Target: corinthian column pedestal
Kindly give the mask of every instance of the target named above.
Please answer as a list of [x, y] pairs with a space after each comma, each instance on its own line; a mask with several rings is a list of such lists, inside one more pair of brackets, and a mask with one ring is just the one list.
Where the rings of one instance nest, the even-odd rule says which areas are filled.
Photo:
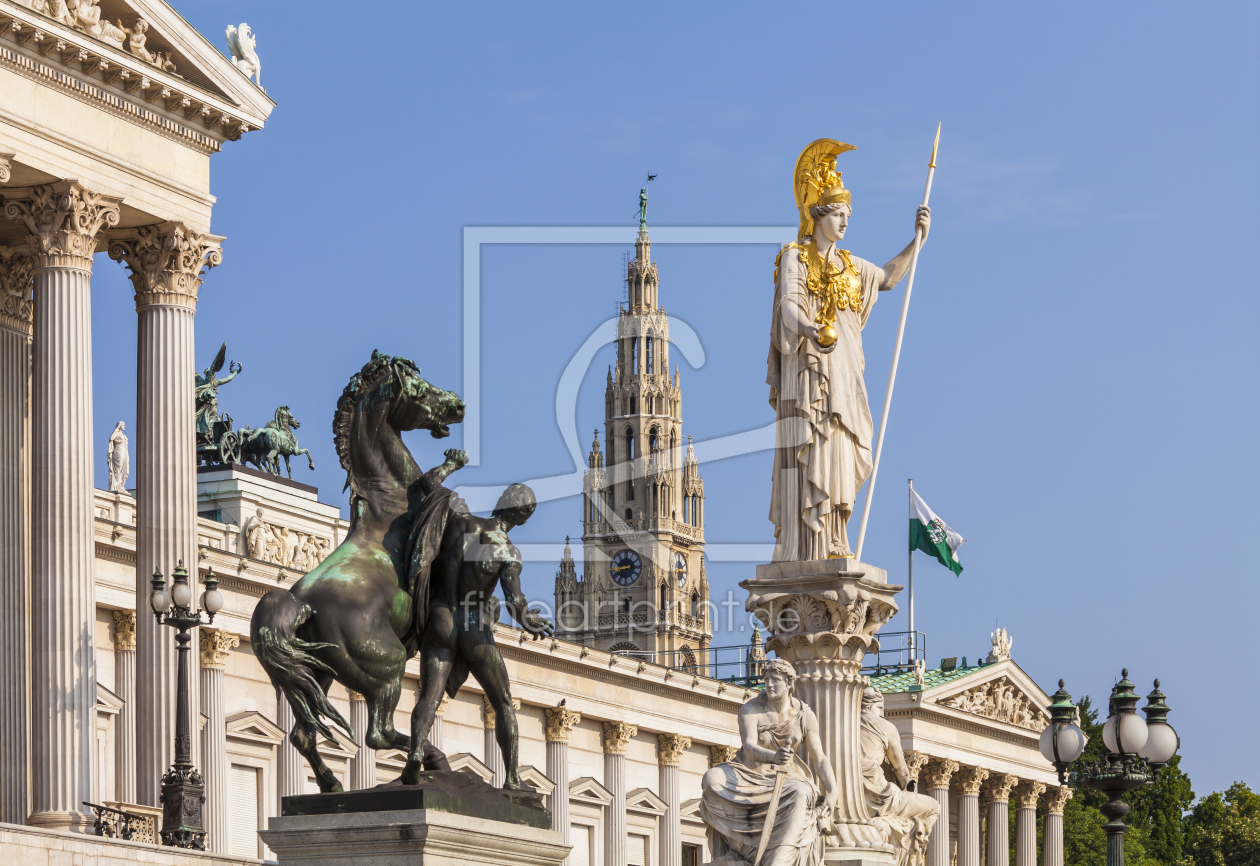
[[903, 587], [887, 584], [886, 571], [849, 558], [817, 561], [781, 562], [757, 566], [756, 578], [739, 583], [749, 594], [745, 609], [754, 613], [770, 632], [765, 649], [792, 663], [798, 674], [794, 693], [813, 709], [818, 718], [823, 751], [831, 760], [840, 791], [834, 819], [838, 835], [829, 839], [827, 862], [864, 859], [870, 862], [892, 862], [892, 847], [884, 843], [877, 828], [871, 824], [862, 786], [859, 739], [861, 696], [869, 681], [860, 673], [865, 652], [878, 649], [877, 631], [898, 611], [894, 596]]
[[30, 541], [29, 534], [31, 437], [30, 414], [33, 259], [23, 251], [0, 247], [0, 658], [5, 662], [0, 668], [0, 822], [23, 824], [28, 811], [29, 677], [28, 641]]
[[[220, 237], [200, 234], [176, 221], [135, 229], [129, 237], [116, 236], [108, 251], [111, 258], [125, 263], [130, 270], [138, 319], [136, 472], [137, 524], [137, 599], [148, 599], [150, 578], [157, 569], [169, 575], [180, 561], [192, 569], [197, 562], [194, 379], [194, 316], [203, 271], [221, 262]], [[142, 805], [157, 805], [161, 776], [173, 760], [176, 659], [174, 643], [150, 615], [138, 620], [137, 797]], [[189, 705], [200, 706], [195, 679]], [[199, 742], [194, 738], [194, 764], [199, 763]]]
[[32, 509], [31, 548], [32, 806], [31, 824], [59, 829], [86, 830], [92, 825], [79, 809], [91, 796], [91, 770], [96, 731], [96, 693], [93, 635], [96, 617], [94, 583], [91, 312], [90, 277], [100, 232], [118, 223], [120, 200], [99, 195], [75, 181], [33, 187], [31, 199], [5, 202], [5, 217], [22, 222], [30, 233], [26, 249], [34, 261], [34, 303], [39, 312], [34, 321], [32, 380]]

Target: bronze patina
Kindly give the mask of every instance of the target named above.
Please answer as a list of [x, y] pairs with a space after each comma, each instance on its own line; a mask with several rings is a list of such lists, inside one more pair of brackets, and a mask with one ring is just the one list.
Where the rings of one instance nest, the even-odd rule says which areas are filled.
[[303, 455], [307, 456], [310, 470], [314, 469], [313, 460], [308, 450], [300, 447], [293, 431], [301, 426], [287, 406], [281, 406], [276, 410], [274, 419], [255, 431], [245, 426], [236, 432], [240, 442], [240, 463], [252, 464], [262, 471], [276, 475], [280, 474], [279, 459], [283, 456], [288, 477], [292, 479], [289, 457]]
[[218, 387], [232, 381], [242, 371], [242, 366], [234, 360], [229, 365], [230, 374], [223, 378], [216, 378], [224, 365], [227, 347], [225, 342], [205, 372], [195, 377], [194, 394], [196, 421], [196, 454], [198, 462], [230, 464], [240, 461], [240, 439], [232, 430], [233, 422], [227, 413], [220, 414], [218, 408]]

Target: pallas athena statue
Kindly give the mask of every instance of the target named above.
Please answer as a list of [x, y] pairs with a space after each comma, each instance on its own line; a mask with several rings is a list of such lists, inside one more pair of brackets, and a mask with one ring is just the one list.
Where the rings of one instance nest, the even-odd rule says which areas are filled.
[[825, 834], [831, 826], [831, 814], [839, 793], [831, 763], [823, 753], [817, 718], [807, 704], [791, 695], [797, 672], [788, 661], [774, 658], [764, 664], [764, 691], [744, 704], [737, 716], [742, 745], [734, 760], [711, 768], [702, 779], [701, 815], [707, 825], [714, 866], [820, 866], [823, 862]]
[[[836, 168], [836, 157], [855, 146], [822, 138], [807, 147], [797, 161], [793, 185], [801, 223], [797, 241], [784, 247], [776, 260], [775, 285], [767, 379], [777, 419], [770, 517], [776, 528], [775, 561], [804, 561], [851, 556], [847, 528], [858, 492], [871, 473], [873, 424], [865, 385], [862, 332], [879, 293], [894, 288], [909, 271], [914, 241], [881, 268], [838, 247], [852, 214], [852, 197]], [[930, 208], [920, 207], [914, 228], [926, 239], [930, 226]]]

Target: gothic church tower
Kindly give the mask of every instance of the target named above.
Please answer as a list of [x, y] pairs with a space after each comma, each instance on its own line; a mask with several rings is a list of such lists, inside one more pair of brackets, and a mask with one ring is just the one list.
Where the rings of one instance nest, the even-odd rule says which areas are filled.
[[690, 439], [683, 441], [681, 387], [677, 366], [670, 375], [668, 318], [659, 301], [657, 264], [651, 260], [644, 188], [634, 260], [627, 264], [627, 304], [619, 312], [616, 365], [607, 378], [603, 449], [596, 431], [585, 474], [582, 517], [584, 558], [582, 579], [578, 580], [568, 544], [556, 583], [557, 635], [598, 649], [653, 653], [655, 662], [676, 668], [705, 663], [712, 630], [707, 611], [709, 592], [704, 563], [704, 491]]

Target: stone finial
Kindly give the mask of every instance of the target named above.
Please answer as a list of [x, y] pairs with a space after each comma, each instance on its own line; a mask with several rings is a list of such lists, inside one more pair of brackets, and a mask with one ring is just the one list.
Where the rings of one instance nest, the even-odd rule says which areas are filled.
[[668, 765], [677, 766], [681, 760], [682, 753], [691, 746], [691, 738], [675, 734], [658, 734], [658, 760], [661, 765]]
[[33, 302], [32, 297], [34, 266], [34, 260], [20, 249], [0, 248], [0, 325], [29, 334], [32, 330], [33, 318]]
[[1012, 774], [991, 773], [983, 788], [983, 792], [986, 802], [1004, 803], [1009, 801], [1011, 791], [1020, 781], [1018, 777]]
[[1011, 648], [1013, 644], [1013, 639], [1005, 628], [1000, 628], [991, 634], [992, 649], [986, 659], [987, 663], [993, 663], [999, 661], [1011, 659]]
[[0, 183], [8, 183], [11, 177], [11, 161], [16, 155], [12, 153], [0, 153]]
[[922, 784], [918, 786], [920, 791], [943, 788], [948, 788], [952, 777], [959, 769], [959, 764], [955, 761], [947, 759], [931, 760], [921, 775]]
[[1072, 798], [1074, 793], [1072, 788], [1065, 786], [1046, 789], [1045, 795], [1045, 806], [1047, 814], [1055, 814], [1062, 815], [1066, 806], [1066, 802]]
[[200, 661], [203, 668], [221, 669], [225, 666], [231, 650], [239, 646], [241, 637], [225, 630], [202, 627], [200, 631]]
[[739, 751], [739, 747], [731, 746], [714, 745], [710, 747], [710, 761], [711, 767], [723, 763], [734, 761]]
[[180, 222], [169, 221], [160, 225], [137, 227], [134, 239], [113, 241], [109, 248], [109, 258], [125, 263], [130, 271], [137, 309], [154, 304], [174, 305], [195, 308], [203, 272], [222, 263], [221, 243], [225, 238], [193, 231]]
[[37, 269], [49, 267], [72, 267], [90, 271], [101, 232], [119, 224], [121, 199], [104, 195], [88, 189], [75, 180], [66, 180], [51, 184], [32, 187], [32, 198], [24, 200], [5, 200], [4, 214], [9, 219], [23, 223], [29, 232], [27, 246]]
[[[491, 705], [488, 697], [483, 694], [482, 706], [481, 710], [484, 727], [489, 728], [496, 728], [496, 712]], [[513, 698], [512, 703], [514, 711], [519, 711], [522, 705], [520, 700]]]
[[114, 610], [112, 615], [115, 625], [114, 647], [116, 651], [129, 651], [134, 652], [136, 648], [136, 611], [120, 610]]
[[574, 726], [581, 722], [581, 713], [563, 707], [545, 708], [545, 736], [547, 742], [568, 742]]
[[1023, 780], [1015, 787], [1014, 792], [1018, 808], [1029, 809], [1036, 809], [1039, 798], [1046, 789], [1046, 783], [1030, 780]]
[[638, 732], [637, 726], [621, 722], [603, 722], [603, 748], [604, 754], [613, 755], [623, 755], [627, 753], [629, 740], [636, 736]]
[[954, 775], [954, 782], [960, 794], [968, 796], [978, 796], [981, 788], [989, 775], [989, 771], [984, 768], [965, 766], [959, 769]]
[[908, 779], [918, 781], [920, 777], [920, 771], [930, 762], [930, 756], [922, 752], [911, 750], [904, 751], [904, 757], [908, 772]]

